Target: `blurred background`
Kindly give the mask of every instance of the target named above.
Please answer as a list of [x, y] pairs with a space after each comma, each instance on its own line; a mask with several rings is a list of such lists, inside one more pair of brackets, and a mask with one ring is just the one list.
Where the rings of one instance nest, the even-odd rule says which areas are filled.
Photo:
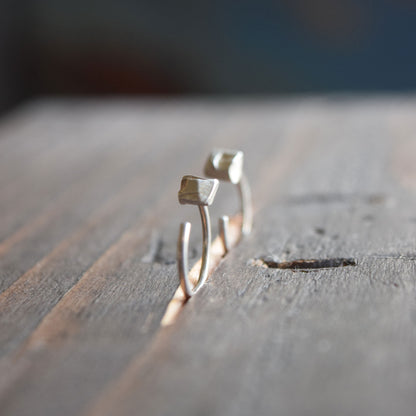
[[207, 1], [175, 0], [0, 0], [0, 111], [4, 111], [29, 98], [40, 95], [100, 95], [265, 94], [342, 91], [408, 91], [416, 88], [416, 0], [213, 0]]

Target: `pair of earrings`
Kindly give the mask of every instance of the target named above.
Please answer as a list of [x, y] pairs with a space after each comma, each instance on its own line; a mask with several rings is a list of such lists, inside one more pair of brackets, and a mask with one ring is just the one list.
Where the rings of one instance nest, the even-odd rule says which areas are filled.
[[[220, 180], [229, 182], [237, 186], [240, 198], [242, 219], [240, 237], [250, 234], [253, 219], [250, 187], [243, 172], [243, 166], [244, 156], [242, 151], [232, 150], [215, 150], [210, 155], [205, 165], [204, 172], [208, 179], [187, 175], [182, 178], [181, 185], [178, 195], [179, 204], [189, 204], [198, 206], [201, 218], [203, 235], [202, 262], [198, 280], [194, 288], [188, 276], [188, 251], [191, 226], [189, 222], [181, 223], [177, 249], [177, 263], [181, 287], [187, 299], [192, 296], [204, 285], [208, 275], [210, 257], [211, 235], [211, 227], [208, 206], [212, 204], [219, 186]], [[222, 216], [219, 221], [219, 232], [225, 254], [230, 250], [229, 239], [229, 216]]]

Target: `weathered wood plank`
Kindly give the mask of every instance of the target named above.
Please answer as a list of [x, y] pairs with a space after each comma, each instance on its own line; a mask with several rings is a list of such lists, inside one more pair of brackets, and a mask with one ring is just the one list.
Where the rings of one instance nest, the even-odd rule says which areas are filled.
[[[216, 414], [412, 414], [415, 383], [414, 336], [414, 204], [412, 159], [415, 102], [411, 99], [329, 100], [322, 98], [264, 103], [175, 103], [158, 107], [157, 103], [129, 108], [149, 115], [146, 125], [153, 143], [136, 161], [146, 165], [130, 170], [120, 164], [118, 174], [126, 173], [126, 181], [106, 204], [92, 203], [89, 219], [69, 226], [60, 245], [0, 295], [0, 346], [4, 354], [0, 361], [0, 413], [12, 415], [121, 414], [171, 415]], [[160, 320], [178, 284], [174, 259], [178, 223], [183, 217], [198, 222], [197, 212], [177, 205], [176, 194], [181, 174], [201, 172], [204, 159], [213, 145], [245, 149], [248, 175], [253, 187], [257, 211], [254, 233], [224, 259], [200, 293], [186, 304], [171, 327], [160, 329]], [[265, 268], [259, 259], [288, 262], [303, 259], [319, 259], [318, 266], [342, 257], [356, 259], [357, 266], [303, 270]], [[69, 106], [91, 123], [93, 135], [100, 131], [100, 121], [114, 113], [122, 118], [127, 107], [99, 106], [88, 113], [84, 104], [74, 103]], [[224, 186], [211, 210], [214, 218], [238, 206], [231, 187]], [[192, 245], [199, 252], [199, 226], [193, 226]], [[35, 242], [42, 238], [43, 227], [32, 234]], [[128, 128], [135, 124], [128, 115]], [[150, 112], [157, 109], [158, 115], [152, 118]], [[121, 155], [123, 149], [112, 143]]]

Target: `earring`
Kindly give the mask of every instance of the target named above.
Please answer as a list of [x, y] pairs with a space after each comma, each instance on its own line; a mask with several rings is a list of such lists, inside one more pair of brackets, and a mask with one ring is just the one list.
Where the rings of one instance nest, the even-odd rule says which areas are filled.
[[177, 248], [177, 263], [181, 286], [184, 293], [187, 298], [191, 297], [202, 287], [206, 280], [208, 273], [210, 253], [211, 237], [211, 227], [208, 206], [212, 204], [220, 182], [216, 179], [206, 179], [193, 176], [187, 175], [182, 178], [181, 185], [178, 195], [179, 204], [189, 204], [198, 206], [201, 218], [203, 235], [202, 262], [198, 280], [194, 288], [189, 279], [188, 272], [188, 252], [191, 227], [191, 223], [187, 222], [181, 224], [180, 229]]
[[[244, 155], [242, 151], [232, 150], [223, 150], [214, 150], [210, 155], [205, 165], [204, 172], [206, 176], [220, 180], [227, 181], [237, 185], [240, 199], [242, 220], [241, 231], [241, 237], [250, 234], [252, 226], [253, 216], [252, 210], [251, 191], [247, 180], [243, 172], [243, 167]], [[219, 226], [220, 234], [225, 254], [229, 251], [228, 225], [229, 221], [229, 216], [222, 216], [219, 221]]]

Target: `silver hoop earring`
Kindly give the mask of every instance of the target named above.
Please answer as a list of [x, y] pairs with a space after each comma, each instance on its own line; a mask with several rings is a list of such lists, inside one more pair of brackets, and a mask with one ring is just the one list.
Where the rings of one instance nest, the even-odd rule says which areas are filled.
[[[210, 155], [205, 165], [204, 172], [206, 176], [220, 180], [226, 181], [236, 185], [239, 193], [242, 219], [241, 232], [241, 237], [250, 234], [252, 227], [253, 215], [251, 195], [250, 187], [246, 178], [243, 172], [244, 155], [242, 151], [219, 149], [213, 151]], [[220, 234], [225, 253], [229, 252], [229, 248], [228, 226], [229, 220], [228, 216], [222, 216], [219, 221], [219, 226]]]
[[181, 186], [178, 194], [179, 204], [189, 204], [198, 206], [201, 218], [203, 235], [202, 262], [198, 280], [194, 288], [188, 276], [188, 254], [191, 222], [181, 223], [177, 247], [177, 263], [181, 287], [186, 297], [189, 298], [199, 291], [204, 284], [208, 275], [210, 255], [211, 235], [211, 227], [208, 206], [211, 205], [218, 189], [219, 181], [215, 179], [205, 179], [189, 175], [182, 177]]

